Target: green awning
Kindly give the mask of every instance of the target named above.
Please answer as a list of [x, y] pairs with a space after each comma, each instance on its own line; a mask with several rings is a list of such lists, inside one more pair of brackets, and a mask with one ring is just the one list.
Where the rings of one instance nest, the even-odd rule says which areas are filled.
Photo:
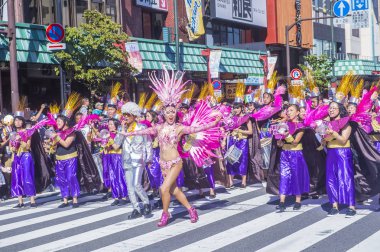
[[[17, 59], [18, 62], [30, 63], [49, 64], [58, 64], [58, 61], [54, 58], [54, 54], [47, 50], [47, 46], [48, 42], [46, 38], [45, 31], [46, 27], [41, 25], [28, 24], [20, 23], [16, 23], [16, 37]], [[9, 61], [9, 56], [8, 39], [5, 34], [0, 34], [0, 62]]]
[[336, 60], [334, 67], [336, 77], [337, 76], [342, 76], [348, 72], [349, 71], [353, 71], [357, 75], [372, 75], [372, 71], [379, 70], [380, 70], [380, 64], [373, 62], [375, 61], [363, 60], [338, 60], [337, 62]]
[[[265, 54], [261, 52], [220, 47], [208, 47], [204, 45], [191, 44], [187, 43], [180, 43], [180, 63], [183, 70], [188, 71], [207, 72], [207, 65], [206, 58], [201, 55], [201, 51], [208, 48], [213, 49], [222, 49], [221, 60], [219, 70], [220, 73], [247, 74], [264, 76], [263, 70], [263, 66], [259, 59], [260, 55]], [[175, 43], [166, 43], [160, 40], [153, 40], [137, 38], [133, 38], [131, 39], [138, 42], [140, 51], [142, 58], [144, 70], [157, 70], [161, 69], [161, 65], [164, 64], [174, 67], [175, 63]]]

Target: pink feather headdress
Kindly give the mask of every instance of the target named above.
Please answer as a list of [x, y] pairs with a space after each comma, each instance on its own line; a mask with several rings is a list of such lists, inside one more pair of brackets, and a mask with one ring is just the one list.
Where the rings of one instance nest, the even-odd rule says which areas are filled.
[[179, 101], [180, 101], [182, 94], [186, 92], [184, 88], [190, 80], [183, 83], [182, 80], [185, 72], [176, 71], [172, 70], [170, 74], [165, 65], [163, 65], [163, 74], [162, 78], [158, 78], [155, 71], [148, 74], [151, 82], [153, 83], [151, 87], [165, 106], [176, 106]]

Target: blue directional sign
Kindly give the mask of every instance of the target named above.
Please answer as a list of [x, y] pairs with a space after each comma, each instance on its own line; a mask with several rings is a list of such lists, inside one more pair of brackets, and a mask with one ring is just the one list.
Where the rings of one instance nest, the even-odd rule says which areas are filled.
[[338, 17], [342, 17], [347, 16], [350, 10], [350, 5], [347, 1], [343, 0], [341, 0], [334, 3], [333, 9], [334, 15]]
[[367, 10], [369, 9], [369, 0], [351, 0], [351, 7], [352, 11]]

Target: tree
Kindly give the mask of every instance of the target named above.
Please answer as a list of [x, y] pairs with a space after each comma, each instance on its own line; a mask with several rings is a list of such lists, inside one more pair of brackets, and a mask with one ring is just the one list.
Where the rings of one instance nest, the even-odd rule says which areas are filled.
[[62, 63], [63, 69], [67, 72], [69, 81], [77, 81], [82, 83], [91, 91], [105, 91], [101, 84], [111, 77], [115, 77], [121, 73], [127, 75], [136, 70], [127, 62], [128, 53], [122, 50], [118, 45], [124, 43], [129, 38], [124, 32], [120, 32], [121, 26], [113, 21], [107, 16], [102, 14], [97, 11], [84, 11], [83, 18], [85, 22], [76, 27], [70, 27], [66, 28], [65, 41], [67, 45], [67, 50], [54, 53]]
[[305, 63], [305, 65], [301, 64], [299, 65], [301, 69], [305, 72], [306, 70], [311, 69], [313, 73], [313, 75], [317, 85], [320, 89], [320, 90], [324, 90], [328, 88], [328, 84], [330, 79], [330, 77], [334, 63], [329, 59], [327, 55], [322, 55], [318, 56], [314, 55], [309, 55], [304, 57]]

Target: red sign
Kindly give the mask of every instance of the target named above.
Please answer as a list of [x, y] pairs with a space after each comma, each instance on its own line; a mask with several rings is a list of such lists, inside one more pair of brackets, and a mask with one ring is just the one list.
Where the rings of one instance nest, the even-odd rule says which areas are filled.
[[46, 29], [46, 36], [48, 40], [52, 43], [58, 43], [62, 41], [64, 37], [65, 33], [64, 29], [62, 26], [62, 25], [56, 23], [54, 24], [50, 24]]
[[296, 68], [292, 70], [290, 74], [292, 79], [295, 80], [300, 80], [302, 76], [302, 74], [301, 70], [300, 70]]
[[212, 83], [214, 90], [220, 90], [221, 88], [221, 82], [218, 80], [213, 81]]

